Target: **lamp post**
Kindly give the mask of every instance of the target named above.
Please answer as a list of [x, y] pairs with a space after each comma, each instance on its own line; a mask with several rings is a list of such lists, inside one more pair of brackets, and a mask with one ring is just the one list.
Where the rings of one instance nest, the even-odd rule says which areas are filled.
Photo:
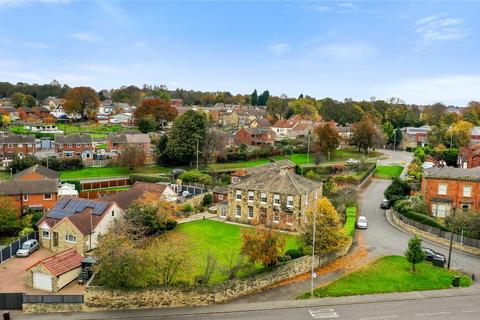
[[453, 213], [452, 218], [453, 216], [452, 223], [452, 224], [450, 232], [451, 233], [450, 240], [448, 258], [447, 269], [450, 269], [451, 261], [451, 257], [453, 244], [453, 240], [455, 228], [456, 221], [455, 209], [453, 209]]
[[394, 150], [396, 150], [396, 137], [397, 129], [395, 129], [394, 132]]

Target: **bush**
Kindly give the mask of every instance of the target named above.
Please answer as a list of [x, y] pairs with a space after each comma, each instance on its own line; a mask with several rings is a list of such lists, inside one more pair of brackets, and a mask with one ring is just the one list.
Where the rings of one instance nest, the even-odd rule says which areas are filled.
[[177, 225], [177, 221], [173, 220], [167, 220], [166, 225], [166, 230], [169, 231], [175, 229]]
[[19, 234], [20, 237], [22, 237], [26, 236], [31, 233], [34, 232], [34, 229], [32, 228], [27, 227], [27, 228], [22, 229]]
[[284, 255], [287, 256], [288, 256], [292, 259], [296, 259], [301, 257], [305, 255], [301, 249], [290, 249], [286, 251]]
[[205, 185], [213, 185], [213, 178], [208, 174], [195, 170], [190, 170], [192, 171], [187, 171], [181, 174], [179, 178], [180, 179], [185, 183], [199, 183]]
[[[75, 170], [79, 170], [84, 168], [83, 160], [78, 158], [70, 159], [49, 158], [48, 161], [48, 168], [57, 171]], [[47, 160], [40, 160], [40, 164], [44, 166], [47, 166]]]
[[164, 176], [157, 176], [145, 175], [137, 174], [133, 174], [129, 176], [129, 177], [132, 183], [135, 183], [136, 181], [145, 182], [155, 183], [162, 182], [171, 182], [172, 180], [171, 178]]
[[386, 199], [389, 200], [390, 204], [392, 205], [397, 201], [403, 199], [408, 195], [410, 194], [411, 189], [410, 185], [406, 182], [403, 181], [399, 178], [395, 177], [392, 182], [390, 186], [388, 186], [384, 193]]
[[183, 205], [182, 210], [185, 212], [192, 212], [193, 210], [193, 206], [189, 203], [187, 203]]
[[203, 206], [207, 206], [211, 204], [212, 204], [213, 200], [213, 195], [209, 193], [210, 194], [206, 194], [203, 198]]
[[435, 218], [409, 210], [410, 211], [408, 211], [402, 213], [398, 212], [401, 214], [406, 217], [421, 223], [424, 224], [434, 227], [438, 228], [444, 231], [449, 231], [449, 229], [441, 224], [435, 220]]

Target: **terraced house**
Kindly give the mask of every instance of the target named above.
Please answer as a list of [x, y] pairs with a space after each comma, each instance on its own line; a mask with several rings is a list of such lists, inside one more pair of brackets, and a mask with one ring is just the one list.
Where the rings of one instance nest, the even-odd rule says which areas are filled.
[[454, 210], [459, 209], [467, 210], [471, 209], [476, 210], [480, 210], [480, 167], [468, 169], [462, 168], [456, 168], [445, 166], [424, 169], [424, 174], [422, 180], [422, 193], [429, 210], [434, 217], [444, 218]]
[[88, 160], [89, 159], [93, 159], [93, 148], [92, 139], [90, 135], [86, 134], [74, 134], [72, 135], [59, 135], [55, 136], [55, 152], [63, 158], [79, 158]]
[[313, 210], [317, 199], [322, 198], [322, 184], [318, 182], [302, 177], [294, 172], [294, 164], [287, 160], [285, 161], [273, 162], [261, 167], [250, 169], [235, 183], [228, 186], [228, 206], [226, 212], [221, 212], [220, 216], [229, 220], [250, 224], [259, 224], [278, 229], [295, 231], [299, 229], [304, 221], [304, 216], [309, 210]]
[[35, 140], [35, 136], [31, 135], [22, 135], [13, 134], [9, 135], [0, 137], [0, 159], [12, 159], [15, 154], [22, 157], [29, 155], [34, 155], [36, 151]]
[[150, 163], [154, 162], [154, 147], [151, 142], [150, 136], [148, 134], [138, 133], [124, 133], [120, 134], [109, 134], [107, 141], [108, 152], [113, 156], [117, 156], [123, 152], [128, 146], [134, 146], [139, 148], [144, 151], [146, 158], [146, 162]]

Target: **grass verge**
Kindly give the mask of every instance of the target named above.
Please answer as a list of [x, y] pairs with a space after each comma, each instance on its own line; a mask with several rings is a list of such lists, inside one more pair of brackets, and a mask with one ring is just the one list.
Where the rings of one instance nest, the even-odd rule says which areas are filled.
[[356, 217], [356, 207], [347, 207], [346, 210], [346, 221], [343, 228], [346, 234], [350, 237], [352, 237], [354, 233], [355, 229]]
[[[416, 266], [417, 272], [411, 272], [411, 265], [403, 256], [386, 256], [368, 265], [362, 269], [347, 275], [339, 279], [324, 287], [318, 288], [314, 290], [314, 297], [332, 297], [380, 293], [403, 292], [442, 289], [450, 288], [453, 275], [460, 275], [461, 279], [460, 284], [463, 287], [469, 287], [472, 283], [471, 279], [459, 273], [442, 268], [432, 266], [431, 262], [422, 262]], [[299, 297], [301, 299], [310, 297], [310, 291]]]
[[64, 180], [73, 179], [88, 179], [97, 178], [129, 176], [131, 174], [149, 174], [170, 173], [171, 169], [166, 167], [162, 167], [157, 165], [151, 165], [153, 166], [148, 166], [136, 168], [132, 170], [126, 167], [112, 167], [90, 168], [85, 168], [80, 170], [76, 170], [62, 171], [60, 174], [60, 178]]
[[391, 165], [389, 166], [377, 166], [375, 172], [374, 176], [375, 178], [384, 179], [391, 179], [395, 177], [399, 177], [403, 170], [403, 166]]

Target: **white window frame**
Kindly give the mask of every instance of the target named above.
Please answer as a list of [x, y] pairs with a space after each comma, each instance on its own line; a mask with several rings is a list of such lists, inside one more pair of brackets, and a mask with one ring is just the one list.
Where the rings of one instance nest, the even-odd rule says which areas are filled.
[[[466, 186], [463, 186], [463, 197], [466, 197], [470, 198], [471, 196], [472, 190], [472, 186], [470, 185]], [[469, 192], [466, 192], [467, 191]]]
[[441, 182], [438, 186], [438, 195], [447, 195], [448, 191], [448, 184], [442, 183]]
[[286, 207], [289, 208], [293, 208], [294, 204], [294, 197], [292, 195], [288, 195], [287, 198], [287, 202]]
[[81, 147], [81, 145], [82, 144], [78, 143], [77, 142], [76, 147]]
[[23, 144], [19, 144], [17, 145], [19, 148], [23, 147]]
[[253, 202], [254, 200], [254, 191], [248, 191], [247, 196], [248, 194], [247, 198], [248, 202]]
[[65, 241], [71, 243], [77, 243], [77, 239], [76, 235], [70, 234], [71, 233], [66, 233], [65, 236]]
[[223, 202], [224, 197], [223, 199], [223, 194], [218, 194], [218, 200], [222, 200]]
[[72, 148], [72, 144], [67, 144], [68, 149], [69, 148]]
[[254, 208], [251, 206], [249, 206], [248, 209], [248, 219], [253, 219], [254, 217]]
[[235, 216], [237, 217], [241, 217], [241, 206], [237, 205], [235, 211], [236, 209]]
[[27, 147], [30, 148], [32, 147], [32, 144], [27, 144]]
[[42, 229], [42, 238], [45, 239], [51, 239], [51, 234], [50, 230]]
[[260, 203], [265, 204], [266, 204], [268, 200], [267, 193], [262, 192], [260, 196]]
[[8, 144], [8, 148], [13, 148], [13, 144]]
[[274, 194], [273, 197], [273, 205], [276, 206], [280, 206], [280, 195], [278, 194]]
[[237, 189], [236, 192], [236, 201], [241, 201], [242, 199], [242, 191], [239, 189]]
[[65, 152], [65, 157], [70, 158], [72, 158], [74, 155], [74, 153], [72, 152]]
[[273, 218], [272, 218], [274, 223], [280, 223], [280, 213], [276, 212], [273, 213]]
[[22, 196], [22, 200], [25, 202], [29, 200], [29, 198], [28, 194], [23, 194]]
[[[53, 195], [50, 193], [46, 194], [44, 194], [44, 200], [52, 200], [53, 199]], [[47, 198], [47, 194], [49, 197], [50, 198]]]

